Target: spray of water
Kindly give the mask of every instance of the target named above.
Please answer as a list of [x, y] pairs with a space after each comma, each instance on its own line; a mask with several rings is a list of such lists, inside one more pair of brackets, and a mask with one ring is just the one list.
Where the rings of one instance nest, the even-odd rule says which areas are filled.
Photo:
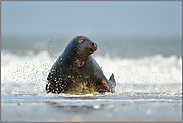
[[[105, 76], [108, 78], [113, 72], [117, 83], [116, 92], [114, 95], [109, 94], [107, 95], [116, 96], [165, 96], [182, 97], [182, 65], [182, 58], [178, 58], [175, 56], [165, 57], [161, 55], [157, 55], [149, 57], [137, 58], [119, 58], [117, 57], [112, 59], [109, 55], [103, 56], [96, 56], [94, 57], [99, 64], [101, 66]], [[50, 96], [48, 95], [54, 96], [51, 94], [46, 94], [45, 87], [47, 80], [47, 76], [51, 67], [56, 59], [56, 57], [50, 58], [47, 51], [45, 50], [36, 55], [30, 52], [29, 55], [23, 57], [6, 52], [2, 51], [1, 72], [1, 95], [31, 95]]]

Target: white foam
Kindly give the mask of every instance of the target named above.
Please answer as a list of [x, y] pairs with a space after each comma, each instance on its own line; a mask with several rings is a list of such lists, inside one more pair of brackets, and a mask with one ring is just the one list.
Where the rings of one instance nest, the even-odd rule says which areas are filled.
[[[138, 92], [151, 93], [155, 92], [160, 93], [166, 92], [176, 94], [182, 93], [182, 58], [178, 58], [175, 56], [165, 57], [161, 55], [157, 55], [149, 57], [145, 57], [136, 59], [128, 58], [129, 59], [119, 58], [111, 58], [108, 55], [104, 56], [96, 56], [94, 57], [101, 67], [106, 77], [109, 78], [113, 72], [117, 83], [116, 92], [119, 93], [133, 93]], [[45, 88], [47, 76], [51, 67], [56, 59], [57, 58], [50, 58], [47, 51], [43, 51], [36, 55], [30, 52], [30, 54], [25, 57], [20, 57], [22, 56], [15, 55], [2, 51], [1, 54], [1, 85], [1, 89], [2, 95], [13, 94], [41, 94], [39, 93], [45, 94]]]
[[182, 58], [177, 58], [176, 56], [166, 57], [161, 56], [163, 55], [158, 55], [150, 57], [146, 57], [137, 59], [122, 59], [118, 58], [112, 59], [107, 55], [104, 57], [99, 56], [95, 58], [102, 68], [104, 73], [108, 78], [112, 74], [110, 73], [114, 73], [116, 80], [117, 81], [122, 84], [127, 83], [150, 83], [154, 84], [165, 83], [182, 83], [181, 78], [182, 80]]

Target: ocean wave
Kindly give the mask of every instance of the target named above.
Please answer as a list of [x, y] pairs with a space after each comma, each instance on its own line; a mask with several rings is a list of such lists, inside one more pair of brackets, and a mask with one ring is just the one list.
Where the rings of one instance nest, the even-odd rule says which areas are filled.
[[[182, 58], [175, 56], [165, 57], [161, 55], [155, 55], [150, 57], [134, 58], [121, 58], [117, 57], [112, 59], [109, 55], [101, 56], [99, 55], [94, 57], [101, 67], [105, 75], [108, 79], [113, 72], [117, 83], [116, 94], [125, 96], [126, 95], [138, 95], [138, 92], [142, 97], [142, 92], [144, 96], [152, 95], [156, 95], [165, 93], [171, 95], [177, 95], [181, 96], [182, 90]], [[41, 94], [45, 95], [45, 87], [47, 80], [46, 80], [48, 73], [57, 57], [50, 57], [47, 51], [43, 51], [36, 55], [31, 52], [26, 56], [22, 57], [22, 56], [15, 55], [8, 52], [2, 51], [1, 54], [1, 89], [2, 95], [21, 94]]]

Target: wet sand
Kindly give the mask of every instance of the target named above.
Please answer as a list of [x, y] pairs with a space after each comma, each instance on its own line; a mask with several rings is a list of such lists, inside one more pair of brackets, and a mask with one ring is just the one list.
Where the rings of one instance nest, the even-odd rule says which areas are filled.
[[77, 98], [66, 100], [53, 99], [49, 99], [42, 101], [38, 101], [35, 99], [28, 98], [25, 100], [18, 99], [16, 100], [2, 99], [1, 108], [1, 121], [6, 122], [36, 122], [43, 121], [41, 122], [49, 121], [53, 122], [68, 121], [93, 121], [93, 122], [97, 121], [101, 121], [105, 122], [110, 121], [140, 121], [144, 122], [148, 121], [155, 122], [162, 121], [181, 122], [182, 118], [182, 102], [180, 98], [173, 101], [161, 99], [144, 99], [140, 98], [132, 99], [125, 99], [121, 100], [119, 99], [115, 101], [104, 101], [101, 99], [86, 99], [81, 100]]

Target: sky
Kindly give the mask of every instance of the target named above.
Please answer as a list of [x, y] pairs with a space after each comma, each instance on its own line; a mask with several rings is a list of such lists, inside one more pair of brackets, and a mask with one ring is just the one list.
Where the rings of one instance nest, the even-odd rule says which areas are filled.
[[107, 35], [131, 35], [129, 36], [138, 35], [150, 35], [154, 36], [159, 35], [164, 35], [181, 36], [182, 32], [182, 1], [118, 1], [1, 1], [1, 35], [7, 34], [22, 35], [60, 35], [73, 34], [77, 35], [81, 34], [88, 35], [98, 35], [102, 34]]

